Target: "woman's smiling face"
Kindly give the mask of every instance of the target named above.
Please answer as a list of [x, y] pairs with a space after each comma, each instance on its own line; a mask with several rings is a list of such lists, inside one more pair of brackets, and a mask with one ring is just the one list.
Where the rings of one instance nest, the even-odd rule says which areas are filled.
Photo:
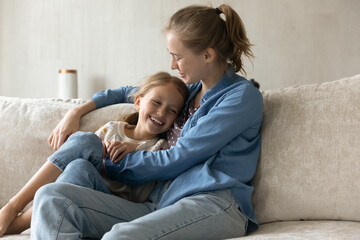
[[177, 69], [180, 76], [186, 84], [192, 84], [197, 82], [203, 79], [206, 73], [205, 63], [203, 54], [196, 54], [192, 52], [189, 48], [185, 47], [183, 43], [175, 33], [170, 31], [166, 34], [166, 38], [167, 46], [168, 50], [171, 55], [171, 69], [173, 70]]

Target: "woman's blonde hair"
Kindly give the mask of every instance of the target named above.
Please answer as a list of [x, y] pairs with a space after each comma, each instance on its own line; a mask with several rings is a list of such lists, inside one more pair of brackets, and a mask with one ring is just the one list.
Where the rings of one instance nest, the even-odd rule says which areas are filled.
[[[254, 57], [251, 48], [252, 44], [248, 40], [245, 27], [239, 15], [228, 5], [223, 4], [217, 8], [202, 6], [191, 6], [181, 9], [172, 16], [165, 32], [174, 31], [186, 47], [197, 53], [201, 53], [208, 48], [213, 48], [217, 54], [220, 64], [231, 64], [236, 72], [240, 71], [245, 74], [246, 74], [243, 64], [242, 56], [244, 55], [249, 58]], [[222, 19], [221, 14], [223, 14], [226, 20]]]
[[[188, 96], [188, 89], [185, 83], [180, 79], [174, 76], [173, 76], [166, 72], [158, 72], [145, 79], [145, 80], [134, 94], [133, 93], [130, 97], [136, 98], [137, 97], [142, 97], [149, 92], [152, 88], [168, 84], [173, 84], [183, 98], [184, 102], [187, 100]], [[136, 125], [138, 120], [138, 112], [134, 112], [134, 113], [127, 115], [123, 116], [120, 120], [128, 123], [131, 125]]]

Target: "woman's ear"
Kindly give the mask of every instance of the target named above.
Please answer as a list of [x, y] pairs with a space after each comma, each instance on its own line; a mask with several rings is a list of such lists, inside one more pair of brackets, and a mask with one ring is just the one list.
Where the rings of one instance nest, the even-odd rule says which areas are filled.
[[212, 48], [207, 48], [206, 50], [205, 48], [204, 54], [204, 58], [205, 62], [209, 63], [213, 61], [215, 58], [215, 54], [216, 56], [215, 50]]
[[140, 107], [140, 96], [136, 96], [135, 99], [134, 104], [136, 109], [139, 111]]

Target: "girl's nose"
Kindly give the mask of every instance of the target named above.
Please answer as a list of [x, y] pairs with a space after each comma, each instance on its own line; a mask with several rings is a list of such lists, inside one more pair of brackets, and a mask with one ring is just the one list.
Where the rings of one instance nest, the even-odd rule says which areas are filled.
[[159, 116], [164, 117], [166, 113], [166, 108], [164, 107], [160, 107], [159, 106], [158, 111]]

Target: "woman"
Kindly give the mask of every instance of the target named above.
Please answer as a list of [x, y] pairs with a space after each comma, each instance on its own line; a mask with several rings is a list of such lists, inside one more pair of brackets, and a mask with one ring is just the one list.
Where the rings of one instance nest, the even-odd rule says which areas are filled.
[[[128, 154], [117, 164], [108, 159], [104, 165], [109, 178], [132, 185], [143, 184], [154, 180], [158, 182], [145, 203], [134, 203], [96, 190], [102, 189], [94, 185], [94, 190], [66, 183], [66, 176], [62, 181], [42, 187], [35, 196], [32, 223], [32, 238], [37, 239], [67, 239], [90, 238], [115, 239], [222, 239], [242, 236], [258, 227], [251, 203], [251, 196], [253, 189], [251, 181], [255, 172], [260, 149], [260, 136], [259, 131], [262, 119], [262, 100], [260, 92], [246, 79], [234, 73], [243, 70], [242, 57], [252, 57], [251, 46], [240, 18], [232, 8], [224, 4], [217, 8], [192, 6], [181, 9], [172, 16], [166, 31], [167, 48], [171, 56], [171, 68], [178, 70], [181, 77], [188, 86], [190, 93], [183, 112], [176, 122], [174, 127], [168, 132], [168, 140], [172, 147], [168, 150], [153, 152], [140, 151]], [[123, 87], [115, 90], [109, 90], [95, 94], [92, 99], [77, 109], [69, 111], [50, 136], [49, 141], [53, 149], [57, 149], [69, 135], [78, 130], [80, 117], [86, 113], [100, 107], [127, 101], [127, 97], [134, 89], [130, 87]], [[99, 182], [95, 171], [90, 182]], [[72, 170], [67, 168], [63, 175]]]

